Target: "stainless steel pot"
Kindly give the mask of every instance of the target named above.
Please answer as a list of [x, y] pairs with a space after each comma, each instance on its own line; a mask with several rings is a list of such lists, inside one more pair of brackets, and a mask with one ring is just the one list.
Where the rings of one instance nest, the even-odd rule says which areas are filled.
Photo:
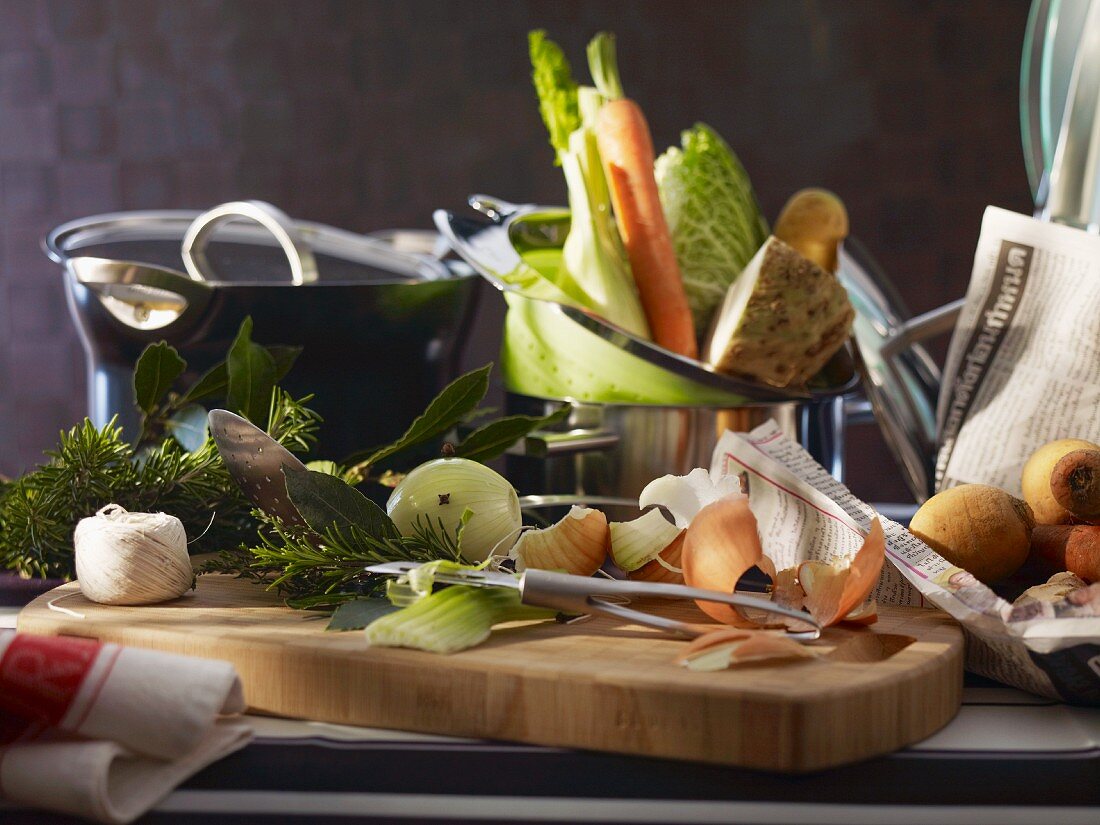
[[304, 346], [299, 362], [282, 383], [292, 394], [316, 394], [312, 405], [326, 418], [317, 452], [332, 459], [398, 436], [456, 370], [457, 348], [464, 336], [481, 280], [466, 274], [458, 274], [432, 254], [404, 251], [412, 234], [400, 233], [401, 244], [291, 219], [271, 205], [252, 201], [222, 205], [202, 214], [189, 211], [131, 212], [90, 217], [56, 227], [43, 242], [49, 257], [63, 265], [68, 304], [86, 353], [89, 416], [100, 426], [116, 414], [128, 430], [136, 425], [131, 386], [133, 363], [147, 343], [164, 339], [181, 351], [192, 378], [223, 358], [243, 318], [252, 315], [256, 341]]
[[[786, 434], [798, 441], [838, 478], [843, 476], [846, 405], [853, 402], [842, 395], [808, 401], [749, 404], [729, 408], [707, 407], [668, 407], [652, 405], [588, 404], [573, 401], [569, 420], [527, 439], [524, 446], [507, 455], [507, 475], [521, 492], [545, 491], [557, 494], [637, 498], [646, 484], [665, 473], [684, 474], [697, 467], [709, 467], [716, 442], [726, 430], [747, 431], [773, 418]], [[539, 399], [508, 392], [505, 405], [508, 412], [543, 416], [559, 407], [563, 400]]]

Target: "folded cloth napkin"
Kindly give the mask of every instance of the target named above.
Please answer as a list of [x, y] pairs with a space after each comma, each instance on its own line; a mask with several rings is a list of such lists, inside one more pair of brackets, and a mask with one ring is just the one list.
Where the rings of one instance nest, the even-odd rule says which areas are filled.
[[0, 799], [113, 823], [128, 823], [148, 810], [185, 779], [211, 763], [243, 747], [252, 736], [249, 726], [230, 716], [245, 711], [242, 687], [231, 663], [130, 648], [71, 637], [43, 637], [0, 631]]

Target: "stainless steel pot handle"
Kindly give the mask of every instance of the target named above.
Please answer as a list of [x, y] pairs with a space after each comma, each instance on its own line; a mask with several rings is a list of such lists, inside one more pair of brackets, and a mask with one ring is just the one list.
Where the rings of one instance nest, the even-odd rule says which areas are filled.
[[530, 209], [531, 205], [518, 205], [495, 197], [482, 194], [474, 194], [468, 197], [468, 204], [474, 209], [487, 217], [496, 224], [503, 224], [509, 217], [526, 208]]
[[[131, 328], [146, 331], [160, 329], [185, 318], [193, 320], [199, 317], [211, 299], [211, 288], [202, 282], [197, 282], [174, 270], [126, 261], [120, 261], [90, 256], [77, 256], [65, 260], [65, 267], [77, 282], [95, 293], [108, 311], [117, 319]], [[158, 317], [152, 313], [170, 313]]]
[[182, 256], [188, 275], [196, 281], [216, 281], [205, 252], [210, 237], [219, 226], [237, 220], [251, 220], [266, 228], [274, 237], [287, 256], [291, 269], [292, 282], [295, 286], [316, 282], [318, 278], [318, 270], [312, 251], [289, 216], [271, 204], [256, 200], [225, 203], [200, 214], [187, 229], [182, 244]]
[[619, 433], [603, 430], [575, 429], [566, 432], [538, 431], [532, 432], [517, 447], [518, 454], [541, 458], [585, 452], [606, 451], [618, 445], [620, 441]]
[[965, 298], [961, 298], [918, 316], [905, 321], [882, 347], [882, 354], [891, 363], [899, 353], [926, 339], [952, 331], [965, 304]]

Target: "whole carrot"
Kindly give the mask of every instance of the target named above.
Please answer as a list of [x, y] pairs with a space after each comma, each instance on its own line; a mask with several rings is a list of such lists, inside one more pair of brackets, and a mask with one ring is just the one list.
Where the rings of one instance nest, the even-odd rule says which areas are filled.
[[1089, 583], [1100, 581], [1100, 526], [1088, 525], [1036, 525], [1031, 535], [1031, 559], [1039, 565], [1057, 571], [1069, 571]]
[[597, 144], [604, 165], [619, 229], [646, 317], [656, 343], [676, 353], [693, 358], [699, 357], [693, 321], [653, 172], [655, 156], [648, 126], [640, 107], [624, 96], [618, 75], [613, 35], [601, 32], [588, 46], [590, 66], [597, 88], [609, 100], [600, 108], [596, 121]]
[[1100, 450], [1090, 449], [1079, 449], [1068, 453], [1060, 459], [1051, 472], [1050, 487], [1053, 498], [1076, 520], [1095, 524], [1100, 522]]

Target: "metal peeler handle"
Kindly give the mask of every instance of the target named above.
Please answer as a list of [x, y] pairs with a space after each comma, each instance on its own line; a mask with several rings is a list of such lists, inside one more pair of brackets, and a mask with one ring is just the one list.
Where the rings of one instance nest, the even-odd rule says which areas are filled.
[[607, 601], [605, 597], [655, 597], [684, 600], [701, 600], [760, 610], [774, 615], [797, 620], [811, 629], [787, 633], [790, 638], [805, 641], [820, 638], [821, 627], [811, 616], [761, 599], [665, 583], [636, 583], [627, 581], [581, 577], [529, 568], [520, 578], [520, 592], [523, 603], [574, 613], [596, 612], [692, 638], [702, 635], [705, 631], [694, 625], [650, 614]]

